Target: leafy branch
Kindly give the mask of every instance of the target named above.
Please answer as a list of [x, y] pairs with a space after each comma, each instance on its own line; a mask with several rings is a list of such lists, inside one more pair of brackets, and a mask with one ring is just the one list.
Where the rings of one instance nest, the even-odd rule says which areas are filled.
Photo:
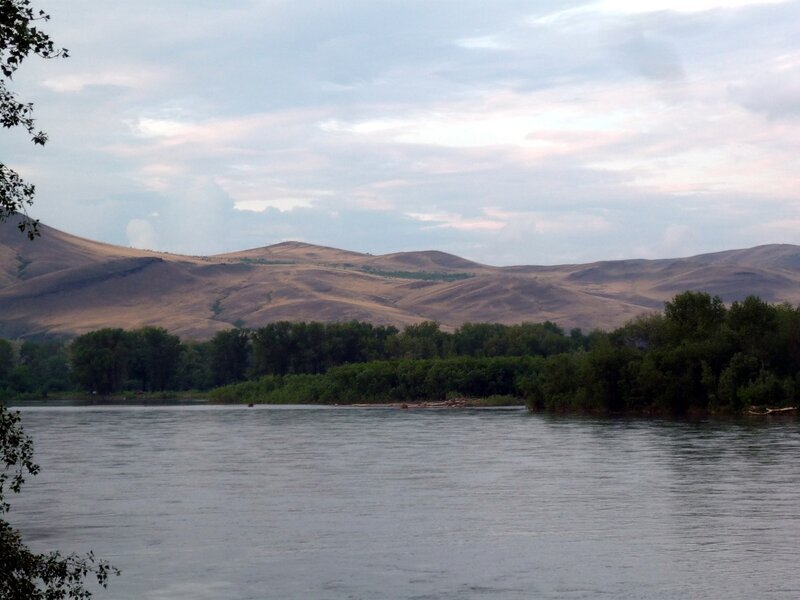
[[[11, 81], [13, 75], [30, 53], [46, 59], [68, 58], [68, 50], [56, 47], [49, 35], [38, 29], [38, 23], [48, 21], [50, 17], [43, 10], [35, 11], [30, 5], [30, 0], [0, 0], [0, 72], [4, 79], [0, 79], [0, 124], [4, 128], [23, 127], [35, 145], [44, 145], [49, 137], [45, 132], [37, 129], [33, 115], [33, 104], [20, 101], [15, 93], [9, 90], [5, 80]], [[15, 171], [0, 162], [0, 223], [15, 215], [21, 217], [17, 227], [31, 239], [39, 235], [38, 222], [28, 216], [26, 207], [32, 204], [35, 189], [33, 185], [25, 183]]]
[[[34, 553], [22, 542], [20, 534], [5, 519], [0, 519], [0, 598], [7, 600], [84, 600], [92, 597], [91, 591], [86, 588], [86, 577], [93, 575], [99, 585], [105, 588], [110, 575], [119, 575], [120, 571], [106, 561], [97, 559], [91, 551], [84, 556], [75, 554], [63, 555], [56, 551], [43, 554]], [[33, 459], [33, 441], [24, 432], [21, 426], [19, 412], [12, 412], [0, 404], [0, 458], [2, 466], [0, 473], [0, 514], [5, 514], [11, 509], [5, 492], [19, 493], [27, 475], [36, 475], [40, 469]]]

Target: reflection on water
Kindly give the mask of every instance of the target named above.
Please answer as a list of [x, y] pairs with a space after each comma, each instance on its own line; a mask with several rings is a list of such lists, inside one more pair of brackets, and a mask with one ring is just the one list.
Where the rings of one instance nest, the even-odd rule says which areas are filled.
[[36, 440], [37, 459], [44, 467], [17, 502], [11, 515], [36, 549], [93, 550], [124, 570], [98, 598], [167, 600], [293, 598], [515, 598], [800, 598], [800, 545], [800, 427], [796, 421], [722, 422], [682, 422], [529, 416], [523, 411], [424, 411], [183, 406], [179, 407], [24, 408], [23, 424]]

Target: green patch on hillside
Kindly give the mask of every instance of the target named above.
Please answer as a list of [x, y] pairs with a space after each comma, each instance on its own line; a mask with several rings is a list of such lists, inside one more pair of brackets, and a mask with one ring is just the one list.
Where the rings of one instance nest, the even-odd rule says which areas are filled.
[[293, 261], [281, 260], [271, 260], [260, 258], [256, 258], [245, 257], [237, 259], [242, 263], [246, 264], [269, 265], [292, 265], [297, 263]]
[[431, 281], [439, 281], [450, 282], [464, 280], [474, 277], [475, 273], [449, 273], [421, 271], [387, 271], [368, 267], [364, 267], [359, 270], [370, 274], [385, 277]]

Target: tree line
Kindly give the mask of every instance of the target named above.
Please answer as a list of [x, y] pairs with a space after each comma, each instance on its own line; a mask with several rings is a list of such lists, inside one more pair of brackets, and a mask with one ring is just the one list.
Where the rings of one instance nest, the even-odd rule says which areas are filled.
[[566, 332], [551, 322], [513, 325], [470, 323], [448, 333], [433, 321], [399, 328], [362, 323], [276, 322], [255, 330], [233, 329], [222, 331], [206, 342], [183, 341], [160, 327], [147, 327], [135, 330], [103, 329], [80, 336], [71, 341], [17, 342], [0, 341], [0, 394], [7, 396], [72, 390], [106, 395], [125, 391], [210, 390], [217, 401], [337, 403], [430, 400], [458, 396], [481, 397], [499, 395], [523, 399], [532, 410], [655, 413], [740, 412], [752, 406], [786, 407], [800, 402], [800, 310], [787, 304], [773, 305], [753, 296], [727, 306], [720, 299], [701, 292], [684, 292], [666, 303], [663, 313], [646, 315], [610, 332], [594, 331], [587, 335], [576, 329]]
[[553, 323], [509, 325], [489, 324], [466, 324], [452, 333], [443, 331], [437, 323], [425, 322], [408, 326], [403, 329], [360, 322], [329, 323], [281, 321], [253, 330], [235, 328], [219, 332], [209, 341], [186, 341], [160, 327], [148, 327], [132, 330], [106, 328], [86, 333], [71, 340], [19, 341], [0, 340], [0, 399], [28, 395], [45, 397], [48, 393], [77, 391], [105, 395], [123, 392], [203, 391], [228, 384], [270, 376], [321, 374], [342, 365], [374, 361], [440, 359], [461, 356], [481, 357], [547, 355], [573, 350], [585, 345], [587, 339], [578, 329], [566, 334]]
[[296, 402], [329, 403], [440, 400], [454, 396], [481, 397], [496, 395], [523, 399], [532, 411], [653, 414], [740, 413], [747, 410], [796, 406], [800, 403], [800, 310], [787, 304], [772, 305], [754, 296], [726, 307], [720, 298], [699, 292], [684, 292], [665, 304], [663, 313], [644, 316], [610, 332], [594, 331], [588, 337], [574, 331], [568, 336], [546, 324], [537, 331], [548, 330], [560, 336], [559, 344], [510, 356], [513, 345], [495, 345], [499, 338], [478, 336], [484, 342], [461, 348], [456, 342], [474, 339], [463, 332], [503, 331], [503, 326], [490, 325], [464, 326], [444, 345], [452, 350], [472, 348], [481, 350], [437, 359], [408, 357], [343, 365], [315, 375], [267, 375], [256, 380], [214, 389], [211, 396], [221, 402]]
[[531, 409], [548, 410], [687, 414], [694, 412], [739, 413], [753, 407], [795, 407], [800, 401], [800, 310], [788, 304], [772, 305], [753, 295], [726, 308], [720, 297], [698, 292], [684, 292], [665, 304], [663, 313], [641, 317], [614, 331], [595, 335], [586, 351], [552, 356], [543, 362], [538, 372], [523, 383], [522, 390]]

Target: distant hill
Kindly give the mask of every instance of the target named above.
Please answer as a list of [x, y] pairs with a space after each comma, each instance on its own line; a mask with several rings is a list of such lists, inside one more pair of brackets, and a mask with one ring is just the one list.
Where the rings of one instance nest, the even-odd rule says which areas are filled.
[[610, 328], [663, 306], [664, 302], [683, 290], [701, 290], [720, 295], [727, 303], [754, 293], [771, 302], [800, 303], [800, 246], [769, 245], [676, 259], [605, 261], [582, 265], [491, 267], [438, 251], [407, 252], [376, 256], [297, 242], [286, 242], [266, 247], [213, 256], [185, 256], [126, 248], [95, 242], [42, 226], [42, 236], [31, 243], [11, 223], [0, 224], [0, 337], [16, 337], [77, 334], [107, 326], [130, 328], [155, 324], [187, 338], [203, 339], [232, 326], [258, 327], [274, 320], [360, 321], [401, 326], [432, 319], [451, 329], [465, 322], [491, 322], [554, 321], [566, 328]]

